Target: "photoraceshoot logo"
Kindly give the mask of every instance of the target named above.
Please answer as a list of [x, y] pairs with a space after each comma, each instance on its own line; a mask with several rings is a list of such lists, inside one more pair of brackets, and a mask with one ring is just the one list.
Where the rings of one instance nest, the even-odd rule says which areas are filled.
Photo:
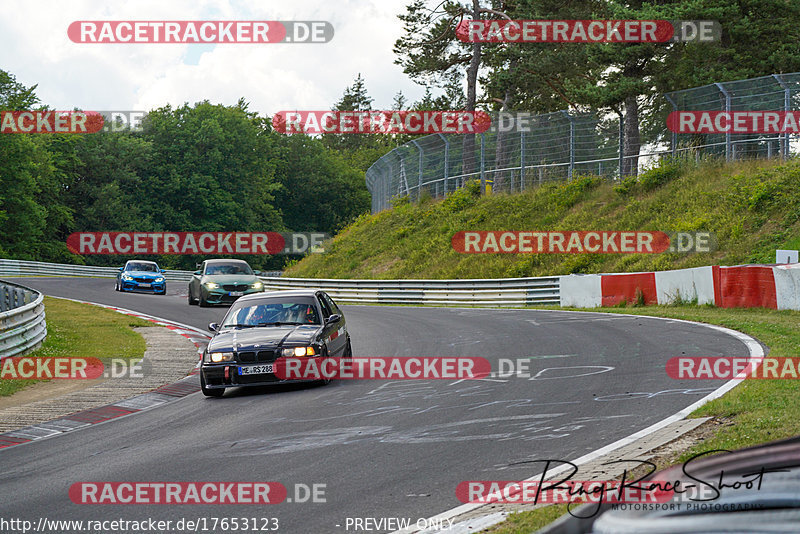
[[326, 21], [96, 21], [76, 21], [71, 23], [66, 31], [71, 42], [82, 44], [93, 43], [155, 44], [189, 44], [210, 43], [227, 44], [308, 43], [327, 43], [333, 38], [334, 30], [332, 24]]
[[428, 134], [434, 133], [455, 134], [468, 134], [485, 132], [490, 128], [492, 120], [489, 114], [482, 111], [425, 111], [403, 110], [386, 111], [366, 110], [364, 111], [282, 111], [275, 114], [272, 120], [274, 130], [279, 133], [292, 134], [298, 133], [315, 134]]
[[288, 233], [266, 232], [76, 232], [68, 236], [67, 241], [68, 250], [76, 254], [101, 254], [105, 255], [156, 254], [174, 255], [195, 254], [269, 255], [317, 253], [324, 253], [323, 242], [330, 239], [330, 235], [322, 232], [298, 232]]
[[721, 36], [721, 24], [716, 21], [618, 20], [463, 20], [456, 26], [456, 37], [463, 42], [504, 43], [656, 43], [679, 42], [717, 42]]

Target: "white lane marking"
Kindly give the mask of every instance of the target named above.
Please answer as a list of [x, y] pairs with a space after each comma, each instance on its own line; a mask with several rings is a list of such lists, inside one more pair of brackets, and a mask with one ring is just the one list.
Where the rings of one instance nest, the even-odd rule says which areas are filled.
[[[696, 409], [711, 401], [722, 396], [744, 380], [744, 378], [734, 378], [707, 395], [680, 411], [648, 427], [571, 461], [574, 464], [579, 466], [590, 462], [610, 452], [630, 444], [659, 430], [670, 424], [684, 419]], [[668, 321], [680, 322], [714, 329], [738, 339], [748, 348], [750, 355], [757, 363], [764, 359], [764, 349], [757, 340], [746, 334], [720, 326], [670, 318]], [[484, 503], [467, 503], [428, 518], [427, 524], [442, 522], [446, 519], [451, 519], [484, 506]], [[481, 525], [483, 529], [503, 521], [504, 516], [496, 516], [489, 521], [488, 515], [482, 518]], [[412, 534], [422, 532], [416, 528], [409, 528], [396, 531], [390, 534]], [[558, 310], [547, 310], [558, 313], [596, 314], [599, 312], [589, 312]], [[557, 475], [569, 469], [566, 465], [561, 468], [556, 468], [551, 471], [551, 475]], [[663, 318], [635, 315], [621, 317], [631, 317], [668, 320]], [[531, 481], [538, 480], [538, 473], [526, 480]], [[455, 530], [447, 530], [448, 534], [452, 534]], [[470, 519], [469, 524], [477, 522]]]

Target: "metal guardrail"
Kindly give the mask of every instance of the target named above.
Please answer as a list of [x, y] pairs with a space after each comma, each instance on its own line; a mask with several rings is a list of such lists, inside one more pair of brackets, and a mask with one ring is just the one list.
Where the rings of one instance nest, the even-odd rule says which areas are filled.
[[318, 288], [327, 292], [338, 301], [355, 303], [411, 304], [422, 305], [454, 305], [508, 307], [531, 305], [560, 304], [560, 277], [551, 277], [498, 279], [428, 280], [352, 280], [288, 278], [284, 277], [272, 279], [262, 278], [267, 289], [282, 290], [304, 288]]
[[[115, 278], [119, 270], [115, 267], [105, 267], [64, 264], [18, 260], [0, 259], [0, 276], [12, 277], [19, 276], [59, 276], [82, 277], [94, 277]], [[192, 276], [192, 271], [174, 270], [166, 270], [164, 274], [167, 282], [188, 282]], [[280, 271], [270, 271], [263, 274], [263, 276], [271, 277], [280, 276]]]
[[[305, 288], [322, 288], [338, 301], [356, 303], [406, 304], [417, 305], [447, 305], [513, 307], [529, 305], [560, 304], [560, 277], [444, 280], [354, 280], [287, 278], [274, 276], [277, 272], [272, 272], [260, 277], [267, 289], [282, 290]], [[40, 276], [115, 277], [118, 270], [112, 267], [99, 267], [0, 259], [0, 276]], [[168, 282], [188, 282], [192, 275], [190, 271], [167, 270], [165, 274]]]
[[0, 280], [0, 359], [24, 354], [38, 347], [46, 337], [47, 333], [43, 295], [33, 289], [23, 286]]

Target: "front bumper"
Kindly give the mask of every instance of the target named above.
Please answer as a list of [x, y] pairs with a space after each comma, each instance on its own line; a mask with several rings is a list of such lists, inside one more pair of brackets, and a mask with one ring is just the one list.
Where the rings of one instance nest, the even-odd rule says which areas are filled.
[[141, 282], [134, 280], [120, 280], [120, 286], [123, 291], [138, 291], [158, 293], [163, 293], [166, 289], [166, 281], [158, 282], [153, 281]]
[[238, 292], [229, 291], [222, 288], [210, 289], [204, 286], [201, 290], [204, 300], [210, 304], [230, 304], [236, 301], [241, 296], [247, 295], [255, 293], [260, 293], [264, 291], [263, 286], [259, 289], [250, 288], [240, 292], [241, 295], [237, 294]]
[[311, 382], [315, 382], [317, 380], [285, 379], [281, 379], [273, 373], [256, 374], [248, 375], [240, 375], [238, 368], [243, 365], [249, 365], [235, 362], [215, 363], [209, 364], [204, 362], [201, 367], [200, 371], [203, 375], [205, 386], [210, 389], [214, 389], [234, 387], [260, 386], [293, 383], [292, 384]]

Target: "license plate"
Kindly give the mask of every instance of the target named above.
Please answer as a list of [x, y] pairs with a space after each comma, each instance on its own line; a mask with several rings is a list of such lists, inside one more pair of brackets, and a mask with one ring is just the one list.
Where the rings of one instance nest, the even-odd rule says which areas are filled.
[[253, 366], [239, 367], [239, 375], [263, 374], [273, 373], [273, 367], [272, 363], [267, 365], [259, 365]]
[[139, 287], [151, 288], [150, 287], [152, 286], [151, 283], [138, 283]]
[[228, 293], [229, 296], [242, 296], [244, 293], [241, 291], [233, 291]]

